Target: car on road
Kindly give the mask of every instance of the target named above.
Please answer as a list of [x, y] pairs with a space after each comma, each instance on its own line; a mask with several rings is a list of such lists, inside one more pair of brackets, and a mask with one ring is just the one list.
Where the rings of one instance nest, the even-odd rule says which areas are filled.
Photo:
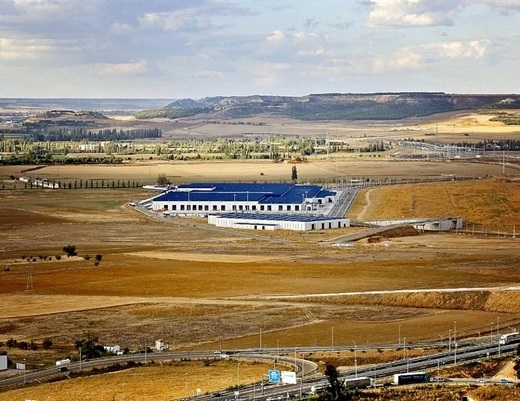
[[502, 378], [504, 379], [500, 379], [498, 382], [498, 383], [503, 384], [514, 384], [514, 382], [510, 380], [506, 379]]
[[483, 378], [479, 378], [475, 381], [478, 383], [487, 383], [487, 380]]

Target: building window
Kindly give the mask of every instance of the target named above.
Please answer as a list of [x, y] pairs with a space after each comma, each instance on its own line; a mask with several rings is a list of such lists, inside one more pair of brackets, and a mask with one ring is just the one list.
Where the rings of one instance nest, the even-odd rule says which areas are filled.
[[191, 210], [191, 205], [189, 204], [187, 205], [186, 206], [186, 210], [189, 210], [187, 211]]
[[233, 211], [236, 211], [237, 209], [236, 205], [233, 205], [232, 208]]
[[169, 210], [169, 207], [166, 203], [163, 208], [165, 210]]
[[287, 211], [291, 211], [291, 205], [287, 205]]
[[254, 211], [258, 210], [257, 209], [256, 205], [252, 205], [252, 210]]
[[177, 209], [177, 205], [172, 205], [172, 210], [176, 211]]
[[299, 211], [300, 210], [300, 206], [299, 205], [295, 205], [295, 211]]
[[278, 207], [278, 211], [283, 211], [283, 205], [279, 205]]
[[267, 211], [271, 211], [272, 209], [271, 205], [268, 205], [267, 207]]
[[311, 230], [315, 230], [315, 224], [312, 224], [311, 226]]
[[204, 210], [207, 211], [209, 210], [209, 206], [208, 205], [204, 205]]
[[217, 211], [217, 205], [213, 205], [212, 208], [213, 211]]
[[264, 211], [264, 205], [261, 205], [260, 208], [261, 211]]
[[183, 211], [185, 210], [185, 205], [181, 204], [183, 205], [180, 205], [180, 210]]
[[225, 205], [221, 205], [221, 211], [225, 211], [226, 208]]
[[243, 211], [243, 207], [244, 209], [243, 205], [239, 205], [239, 210], [242, 211]]

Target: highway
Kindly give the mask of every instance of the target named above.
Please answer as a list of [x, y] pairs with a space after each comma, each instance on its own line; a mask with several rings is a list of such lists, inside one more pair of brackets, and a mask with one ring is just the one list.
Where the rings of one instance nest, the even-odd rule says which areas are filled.
[[[353, 347], [296, 347], [298, 348], [260, 349], [253, 349], [229, 351], [221, 351], [229, 356], [225, 359], [236, 360], [245, 359], [274, 361], [295, 366], [297, 374], [297, 384], [287, 385], [271, 384], [267, 382], [257, 383], [240, 388], [238, 394], [233, 391], [221, 392], [205, 395], [197, 396], [198, 401], [221, 399], [255, 399], [259, 400], [274, 399], [281, 397], [287, 398], [287, 395], [297, 396], [311, 392], [311, 387], [327, 383], [326, 378], [317, 372], [318, 366], [313, 362], [302, 359], [296, 357], [296, 352], [312, 352], [320, 350], [336, 351]], [[425, 356], [412, 358], [405, 358], [387, 363], [364, 366], [355, 366], [341, 373], [342, 379], [366, 376], [379, 380], [397, 373], [401, 373], [426, 370], [431, 371], [445, 366], [492, 357], [499, 354], [515, 352], [519, 341], [505, 345], [492, 344], [488, 342], [484, 344], [470, 345], [461, 342], [459, 347], [455, 347], [450, 351], [441, 352]], [[210, 351], [205, 351], [191, 352], [172, 352], [132, 354], [79, 362], [73, 362], [68, 365], [68, 371], [60, 372], [54, 367], [24, 372], [0, 381], [0, 390], [9, 387], [18, 387], [26, 383], [34, 383], [51, 377], [62, 376], [66, 377], [69, 373], [96, 368], [106, 367], [117, 364], [125, 364], [131, 361], [144, 363], [153, 361], [170, 360], [216, 358], [222, 357], [218, 352]], [[407, 346], [417, 348], [417, 343]], [[356, 347], [359, 352], [366, 347]], [[295, 357], [289, 356], [294, 351]], [[286, 356], [279, 356], [280, 352]], [[369, 348], [382, 348], [373, 346]]]

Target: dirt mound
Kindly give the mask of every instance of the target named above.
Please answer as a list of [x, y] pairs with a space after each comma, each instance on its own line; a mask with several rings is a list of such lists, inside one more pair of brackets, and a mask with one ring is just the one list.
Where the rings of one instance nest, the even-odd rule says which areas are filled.
[[517, 291], [477, 291], [455, 292], [445, 292], [434, 291], [430, 292], [403, 293], [381, 294], [374, 294], [317, 298], [316, 301], [340, 305], [374, 305], [402, 307], [461, 310], [476, 310], [511, 313], [520, 313], [520, 298]]
[[380, 233], [380, 234], [386, 238], [396, 238], [401, 237], [416, 236], [421, 234], [411, 225], [405, 225], [407, 226], [394, 227]]

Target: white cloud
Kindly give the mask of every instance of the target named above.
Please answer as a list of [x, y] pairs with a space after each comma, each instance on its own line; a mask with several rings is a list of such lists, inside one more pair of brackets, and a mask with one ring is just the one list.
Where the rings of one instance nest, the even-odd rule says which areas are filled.
[[457, 10], [464, 4], [464, 0], [451, 0], [447, 1], [441, 0], [373, 0], [371, 9], [368, 20], [368, 25], [372, 27], [418, 27], [448, 25], [452, 25]]
[[286, 42], [287, 38], [285, 34], [281, 31], [278, 30], [273, 32], [272, 33], [271, 35], [267, 37], [267, 41], [273, 43], [277, 44]]
[[123, 75], [137, 75], [145, 73], [149, 70], [147, 63], [144, 59], [134, 63], [121, 63], [117, 64], [103, 63], [97, 63], [95, 66], [97, 72], [102, 75], [108, 75], [112, 76]]
[[281, 79], [281, 74], [289, 69], [290, 65], [286, 63], [264, 63], [256, 69], [255, 74], [255, 83], [263, 85], [271, 85]]
[[381, 56], [377, 57], [372, 63], [372, 72], [379, 73], [387, 71], [413, 70], [452, 63], [458, 60], [471, 59], [475, 60], [483, 58], [486, 52], [489, 43], [485, 40], [474, 40], [472, 41], [463, 41], [441, 42], [427, 44], [419, 46], [408, 47], [400, 49], [389, 57]]
[[57, 41], [49, 39], [18, 39], [0, 38], [0, 59], [13, 60], [23, 60], [40, 59], [47, 56], [48, 57], [53, 55], [56, 50], [66, 48], [69, 53], [75, 52], [78, 50], [65, 41]]

